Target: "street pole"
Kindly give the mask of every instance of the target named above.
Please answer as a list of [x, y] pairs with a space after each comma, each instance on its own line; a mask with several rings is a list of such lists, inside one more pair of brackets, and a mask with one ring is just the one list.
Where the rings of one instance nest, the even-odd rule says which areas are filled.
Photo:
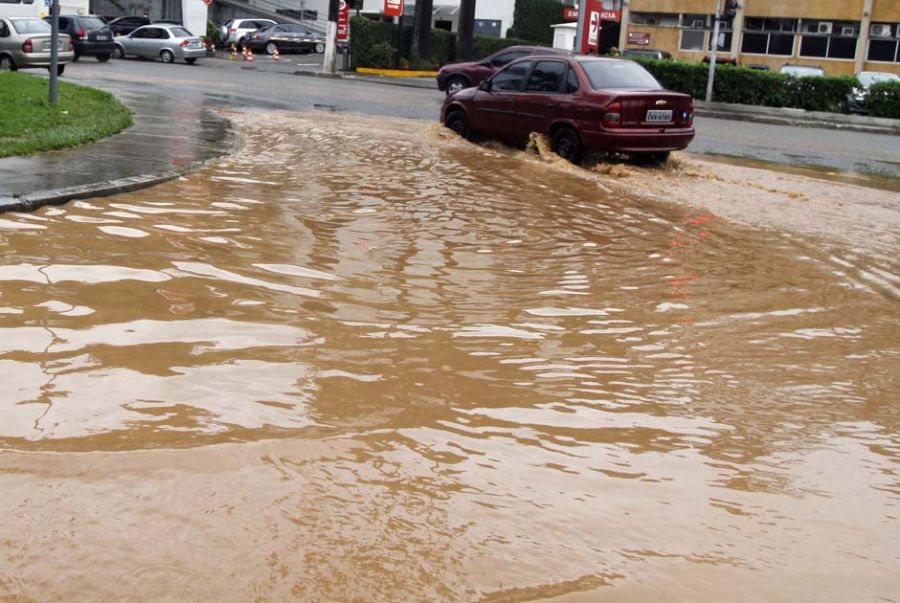
[[711, 49], [711, 54], [707, 89], [705, 101], [706, 107], [709, 108], [712, 102], [716, 65], [718, 43], [718, 39], [720, 30], [720, 21], [722, 14], [722, 4], [723, 0], [717, 0], [715, 19]]
[[340, 4], [340, 0], [329, 0], [329, 10], [326, 34], [326, 45], [324, 59], [323, 70], [327, 73], [335, 74], [336, 68], [335, 64], [336, 50], [336, 40], [338, 24]]
[[53, 105], [57, 104], [58, 64], [59, 26], [59, 15], [60, 9], [58, 0], [53, 0], [51, 7], [51, 25], [52, 29], [51, 36], [51, 50], [49, 74], [49, 104]]

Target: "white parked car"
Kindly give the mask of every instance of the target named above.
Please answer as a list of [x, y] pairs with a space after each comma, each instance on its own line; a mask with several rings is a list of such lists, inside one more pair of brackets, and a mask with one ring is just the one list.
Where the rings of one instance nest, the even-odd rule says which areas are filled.
[[780, 73], [799, 78], [810, 77], [825, 77], [825, 72], [823, 68], [818, 66], [790, 64], [785, 64], [780, 69]]
[[264, 27], [268, 27], [277, 23], [268, 19], [256, 18], [251, 19], [231, 19], [225, 22], [221, 27], [221, 44], [228, 46], [233, 43], [240, 45], [249, 40], [252, 33]]
[[863, 71], [856, 75], [861, 85], [861, 86], [855, 89], [847, 98], [848, 108], [850, 112], [854, 113], [867, 114], [869, 110], [866, 104], [869, 89], [873, 84], [890, 81], [900, 81], [900, 77], [896, 74], [887, 72]]

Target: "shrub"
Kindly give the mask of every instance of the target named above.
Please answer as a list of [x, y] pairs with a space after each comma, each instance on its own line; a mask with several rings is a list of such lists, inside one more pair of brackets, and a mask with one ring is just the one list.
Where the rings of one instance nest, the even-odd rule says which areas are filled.
[[475, 60], [480, 60], [498, 51], [510, 46], [519, 45], [534, 45], [534, 42], [510, 37], [504, 38], [498, 38], [487, 36], [476, 35], [474, 38], [474, 45], [473, 54]]
[[[714, 99], [719, 102], [780, 107], [800, 108], [804, 110], [842, 112], [846, 111], [846, 97], [859, 82], [853, 77], [822, 77], [796, 78], [782, 74], [755, 70], [740, 66], [717, 65], [714, 86]], [[657, 78], [664, 87], [691, 95], [695, 98], [705, 98], [708, 79], [708, 65], [683, 63], [678, 61], [664, 61], [641, 59], [640, 63]]]
[[900, 119], [900, 82], [894, 81], [875, 83], [869, 89], [867, 99], [867, 103], [871, 116]]
[[508, 37], [524, 39], [549, 45], [553, 42], [553, 31], [550, 26], [563, 22], [563, 13], [564, 5], [558, 0], [516, 0], [514, 12], [514, 24], [508, 33]]

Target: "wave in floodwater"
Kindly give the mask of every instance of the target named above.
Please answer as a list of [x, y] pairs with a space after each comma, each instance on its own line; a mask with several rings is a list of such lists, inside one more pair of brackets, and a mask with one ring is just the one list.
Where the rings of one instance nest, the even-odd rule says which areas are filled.
[[[896, 596], [898, 551], [900, 318], [895, 301], [791, 237], [737, 226], [711, 213], [622, 194], [612, 183], [626, 171], [664, 180], [670, 170], [692, 170], [686, 162], [662, 169], [601, 165], [585, 170], [557, 161], [537, 139], [531, 154], [465, 143], [436, 128], [378, 118], [254, 114], [236, 117], [246, 137], [242, 151], [192, 175], [149, 190], [0, 218], [0, 447], [0, 506], [21, 519], [0, 531], [12, 543], [20, 530], [48, 535], [72, 518], [67, 565], [94, 568], [112, 554], [123, 575], [102, 581], [99, 568], [37, 580], [64, 548], [16, 561], [8, 581], [0, 564], [0, 595], [170, 596], [169, 582], [197, 600], [236, 598], [522, 600], [590, 593], [643, 598], [663, 587], [679, 600], [735, 600], [733, 582], [757, 575], [756, 598], [794, 600], [827, 591], [837, 599]], [[45, 483], [67, 495], [25, 503], [19, 495]], [[891, 271], [875, 266], [883, 282], [898, 284]], [[198, 553], [210, 547], [223, 552], [215, 560]], [[132, 496], [139, 484], [154, 496]], [[177, 548], [163, 533], [185, 538]]]

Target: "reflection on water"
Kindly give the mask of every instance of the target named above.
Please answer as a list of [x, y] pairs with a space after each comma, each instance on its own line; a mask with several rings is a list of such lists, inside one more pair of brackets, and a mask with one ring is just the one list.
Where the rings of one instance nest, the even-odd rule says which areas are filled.
[[[738, 228], [711, 214], [611, 195], [599, 176], [505, 151], [474, 147], [403, 122], [353, 118], [329, 125], [322, 117], [239, 116], [247, 135], [245, 152], [191, 176], [152, 190], [0, 219], [0, 445], [0, 589], [0, 597], [174, 600], [536, 600], [654, 599], [663, 591], [672, 600], [896, 600], [900, 498], [897, 386], [900, 321], [895, 300], [786, 238]], [[894, 266], [872, 267], [891, 278]]]

